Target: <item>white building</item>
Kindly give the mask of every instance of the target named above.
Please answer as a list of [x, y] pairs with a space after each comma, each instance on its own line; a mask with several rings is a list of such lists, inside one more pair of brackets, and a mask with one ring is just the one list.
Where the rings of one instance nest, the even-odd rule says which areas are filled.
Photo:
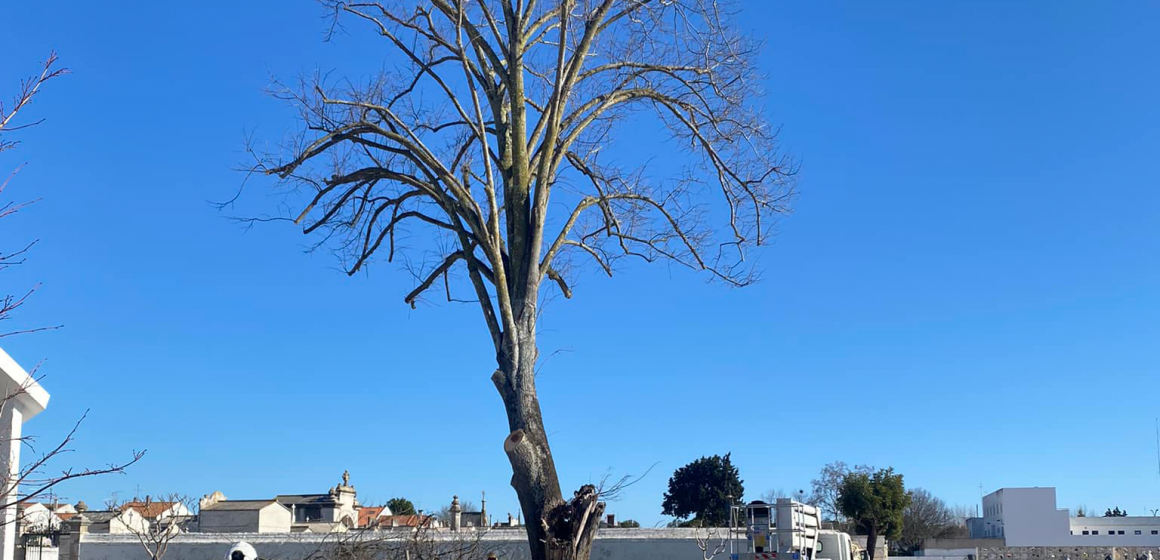
[[[1145, 537], [1148, 545], [1160, 545], [1160, 517], [1150, 516], [1131, 516], [1127, 517], [1074, 517], [1070, 519], [1070, 526], [1071, 534], [1083, 537], [1116, 537], [1117, 541], [1125, 537]], [[1084, 543], [1091, 539], [1083, 538]]]
[[1127, 547], [1160, 546], [1160, 517], [1071, 517], [1069, 510], [1057, 508], [1055, 487], [1036, 488], [1003, 488], [983, 497], [982, 538], [1003, 538], [1007, 546], [1123, 546]]
[[210, 533], [241, 532], [248, 533], [287, 533], [291, 531], [292, 515], [289, 509], [271, 498], [266, 500], [228, 500], [214, 501], [201, 507], [199, 522], [201, 532]]
[[154, 501], [149, 495], [143, 501], [137, 500], [128, 502], [120, 506], [120, 511], [125, 511], [131, 509], [152, 523], [160, 521], [171, 517], [190, 517], [192, 513], [185, 504], [179, 501]]

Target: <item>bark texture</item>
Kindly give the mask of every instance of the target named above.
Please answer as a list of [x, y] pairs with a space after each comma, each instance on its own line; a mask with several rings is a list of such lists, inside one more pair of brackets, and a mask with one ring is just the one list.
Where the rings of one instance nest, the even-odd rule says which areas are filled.
[[[586, 559], [603, 509], [597, 489], [581, 487], [569, 501], [562, 495], [536, 392], [536, 327], [544, 281], [570, 299], [570, 274], [586, 263], [611, 276], [618, 259], [667, 260], [741, 287], [755, 279], [745, 253], [763, 241], [792, 196], [792, 164], [778, 154], [775, 130], [758, 111], [760, 92], [749, 59], [758, 46], [728, 25], [732, 12], [726, 0], [435, 0], [346, 2], [323, 0], [338, 20], [365, 21], [396, 56], [397, 70], [386, 71], [366, 86], [333, 86], [321, 77], [276, 92], [299, 108], [304, 133], [275, 154], [255, 154], [254, 171], [276, 176], [305, 195], [290, 204], [301, 211], [286, 217], [335, 250], [350, 275], [365, 269], [375, 254], [393, 263], [399, 253], [416, 286], [402, 300], [411, 306], [431, 294], [478, 305], [497, 356], [492, 380], [508, 413], [509, 433], [504, 445], [527, 524], [533, 559]], [[645, 170], [654, 153], [617, 154], [615, 139], [623, 121], [637, 118], [653, 121], [638, 130], [665, 130], [663, 152], [683, 151], [679, 163], [651, 176]], [[654, 144], [631, 139], [642, 150]]]
[[876, 551], [877, 547], [876, 546], [878, 535], [878, 529], [877, 525], [872, 523], [867, 528], [867, 556], [868, 560], [875, 560]]

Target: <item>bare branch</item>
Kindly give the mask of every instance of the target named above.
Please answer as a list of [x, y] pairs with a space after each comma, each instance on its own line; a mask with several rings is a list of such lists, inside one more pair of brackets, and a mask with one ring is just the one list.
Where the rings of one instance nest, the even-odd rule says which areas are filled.
[[[532, 557], [545, 558], [548, 549], [583, 559], [600, 509], [595, 489], [583, 489], [567, 502], [560, 490], [535, 387], [536, 331], [545, 283], [555, 284], [566, 298], [573, 296], [573, 258], [611, 276], [618, 259], [668, 260], [737, 287], [757, 279], [749, 252], [766, 241], [793, 197], [794, 164], [780, 154], [776, 128], [764, 118], [759, 76], [752, 64], [758, 46], [735, 29], [732, 3], [724, 0], [427, 0], [417, 3], [324, 1], [338, 17], [365, 23], [402, 62], [365, 83], [335, 87], [319, 76], [275, 93], [298, 109], [302, 129], [276, 153], [256, 154], [252, 171], [277, 176], [293, 220], [322, 247], [333, 249], [349, 273], [366, 271], [375, 260], [398, 264], [416, 279], [403, 301], [412, 307], [441, 280], [448, 301], [470, 301], [479, 305], [495, 351], [497, 368], [491, 378], [504, 403], [510, 427], [505, 446], [527, 522]], [[641, 138], [651, 130], [661, 130], [660, 138]], [[456, 297], [465, 286], [475, 297]]]
[[[23, 124], [16, 124], [16, 116], [30, 104], [46, 82], [67, 73], [67, 69], [55, 68], [57, 61], [56, 53], [52, 52], [43, 64], [40, 74], [21, 81], [18, 91], [11, 105], [6, 106], [0, 99], [0, 153], [15, 148], [19, 142], [10, 139], [10, 133], [40, 124], [42, 120], [33, 121]], [[0, 297], [0, 322], [9, 320], [14, 312], [39, 288], [39, 284], [21, 295], [7, 294]], [[7, 253], [0, 252], [0, 271], [24, 263], [24, 255], [37, 241], [28, 242], [22, 249]], [[10, 217], [36, 201], [22, 203], [10, 202], [0, 203], [0, 219]], [[56, 329], [60, 325], [18, 329], [7, 331], [0, 331], [0, 338], [4, 337]], [[13, 177], [20, 168], [16, 169], [0, 185], [0, 195], [2, 195]]]

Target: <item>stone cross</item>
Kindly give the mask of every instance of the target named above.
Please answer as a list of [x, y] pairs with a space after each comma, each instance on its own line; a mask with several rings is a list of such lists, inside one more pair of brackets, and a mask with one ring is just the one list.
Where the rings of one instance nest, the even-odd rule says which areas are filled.
[[14, 560], [15, 554], [17, 519], [18, 481], [20, 477], [20, 452], [23, 423], [44, 410], [49, 400], [49, 394], [18, 364], [0, 348], [0, 389], [3, 395], [0, 405], [0, 465], [3, 481], [0, 487], [0, 552], [0, 560]]

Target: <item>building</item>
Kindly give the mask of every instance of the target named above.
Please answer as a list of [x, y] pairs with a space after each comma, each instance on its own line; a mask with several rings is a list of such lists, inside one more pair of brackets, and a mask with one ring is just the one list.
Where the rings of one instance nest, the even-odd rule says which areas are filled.
[[1095, 546], [1143, 547], [1160, 546], [1160, 517], [1072, 517], [1067, 509], [1057, 508], [1056, 491], [1053, 487], [1034, 487], [1030, 488], [1002, 488], [983, 497], [982, 504], [983, 508], [981, 520], [972, 523], [972, 537], [1002, 539], [1007, 547], [1036, 546], [1040, 547]]
[[1118, 540], [1123, 537], [1143, 537], [1149, 540], [1147, 546], [1156, 545], [1160, 546], [1160, 517], [1152, 516], [1129, 516], [1125, 517], [1070, 517], [1070, 528], [1071, 534], [1083, 537], [1114, 537]]
[[290, 509], [294, 525], [301, 525], [300, 529], [308, 529], [315, 532], [324, 524], [342, 524], [346, 529], [358, 527], [359, 511], [361, 507], [357, 500], [355, 488], [349, 484], [349, 472], [344, 471], [341, 483], [324, 494], [295, 494], [279, 495], [274, 498], [277, 502]]
[[378, 527], [380, 518], [391, 514], [390, 510], [384, 506], [363, 506], [358, 511], [358, 520], [357, 527], [362, 528]]
[[450, 516], [450, 521], [449, 525], [453, 530], [457, 530], [461, 528], [488, 528], [491, 526], [489, 517], [486, 510], [486, 495], [483, 494], [480, 511], [465, 511], [461, 509], [460, 503], [457, 495], [453, 497], [452, 503], [448, 511]]
[[144, 500], [136, 500], [125, 503], [120, 508], [121, 512], [131, 508], [151, 523], [171, 517], [176, 517], [187, 518], [193, 515], [185, 504], [178, 501], [154, 501], [150, 496], [146, 496]]
[[78, 511], [77, 515], [70, 520], [80, 527], [80, 533], [138, 534], [146, 532], [150, 522], [135, 510], [130, 508], [123, 511], [112, 510], [86, 511]]
[[59, 530], [63, 521], [67, 520], [76, 515], [76, 509], [70, 504], [57, 504], [29, 502], [18, 503], [18, 517], [19, 523], [18, 534], [51, 532]]
[[222, 500], [211, 501], [201, 506], [199, 514], [199, 531], [205, 533], [286, 533], [292, 531], [292, 514], [289, 509], [274, 499], [258, 500], [224, 500], [224, 495]]
[[199, 500], [201, 532], [344, 532], [350, 529], [364, 526], [364, 517], [377, 516], [383, 512], [390, 513], [386, 508], [371, 508], [365, 513], [358, 502], [355, 488], [349, 484], [349, 473], [344, 471], [341, 483], [323, 494], [285, 494], [266, 499], [248, 500], [230, 500], [220, 492], [209, 493]]

